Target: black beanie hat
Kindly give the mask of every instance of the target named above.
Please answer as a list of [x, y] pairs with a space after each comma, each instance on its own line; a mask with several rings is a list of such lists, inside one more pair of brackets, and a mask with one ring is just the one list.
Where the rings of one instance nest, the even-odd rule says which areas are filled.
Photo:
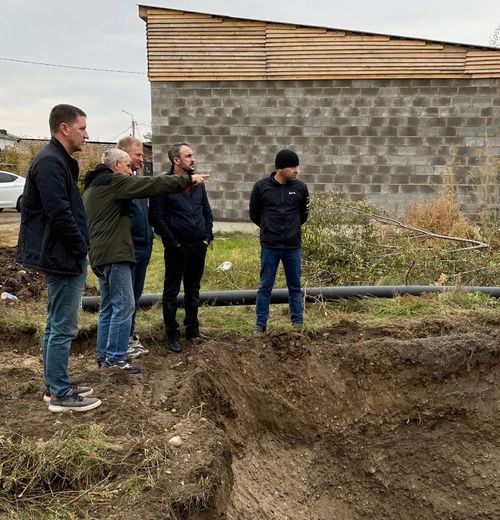
[[275, 169], [281, 169], [291, 167], [295, 167], [299, 165], [299, 158], [297, 154], [293, 151], [288, 149], [283, 149], [277, 153], [275, 160]]

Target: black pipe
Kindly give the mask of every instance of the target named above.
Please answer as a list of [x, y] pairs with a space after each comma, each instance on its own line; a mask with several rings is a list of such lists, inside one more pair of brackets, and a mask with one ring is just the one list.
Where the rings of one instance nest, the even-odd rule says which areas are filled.
[[[347, 286], [339, 287], [305, 288], [306, 301], [325, 300], [352, 299], [364, 297], [391, 298], [397, 295], [420, 295], [426, 293], [441, 293], [458, 289], [454, 286]], [[208, 291], [200, 293], [200, 304], [205, 304], [215, 306], [242, 305], [255, 305], [257, 290], [232, 290], [230, 291]], [[464, 286], [459, 289], [468, 293], [480, 292], [496, 298], [500, 298], [500, 287], [486, 287]], [[100, 296], [87, 296], [82, 298], [82, 309], [89, 311], [97, 311], [99, 307]], [[273, 289], [271, 296], [271, 304], [283, 304], [288, 302], [288, 289]], [[162, 298], [161, 294], [143, 295], [139, 301], [139, 307], [150, 307], [156, 303], [161, 302]], [[184, 294], [180, 293], [177, 300], [180, 307], [184, 302]]]

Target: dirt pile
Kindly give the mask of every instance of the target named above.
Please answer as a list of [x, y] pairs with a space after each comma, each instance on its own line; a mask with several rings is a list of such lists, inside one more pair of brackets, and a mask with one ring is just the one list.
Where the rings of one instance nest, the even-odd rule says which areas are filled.
[[[40, 271], [33, 269], [26, 268], [15, 260], [16, 252], [16, 247], [5, 247], [0, 249], [0, 292], [6, 292], [12, 294], [22, 301], [29, 301], [38, 300], [44, 297], [46, 289], [46, 283], [44, 274]], [[98, 294], [98, 290], [94, 287], [85, 285], [84, 295], [94, 295]], [[1, 304], [6, 302], [0, 299]]]
[[[144, 372], [135, 377], [108, 374], [94, 367], [93, 338], [79, 338], [71, 362], [76, 381], [91, 382], [104, 403], [97, 411], [77, 416], [49, 414], [41, 401], [41, 368], [35, 343], [30, 337], [8, 336], [0, 348], [1, 412], [6, 428], [33, 438], [50, 437], [56, 430], [94, 422], [105, 425], [111, 439], [143, 435], [163, 439], [168, 462], [157, 469], [156, 484], [143, 491], [126, 511], [101, 506], [99, 518], [158, 518], [256, 520], [263, 519], [298, 520], [360, 520], [497, 519], [500, 515], [500, 450], [499, 433], [500, 323], [454, 323], [437, 320], [406, 321], [390, 326], [364, 326], [348, 321], [313, 338], [300, 334], [270, 334], [261, 338], [223, 340], [188, 346], [180, 356], [169, 353], [162, 344], [151, 339], [152, 354], [139, 360]], [[181, 437], [182, 445], [173, 449], [167, 442], [174, 435]]]
[[16, 247], [0, 248], [0, 292], [7, 292], [14, 295], [21, 300], [31, 300], [41, 298], [45, 287], [45, 282], [43, 274], [35, 270], [25, 268], [20, 264], [15, 261]]

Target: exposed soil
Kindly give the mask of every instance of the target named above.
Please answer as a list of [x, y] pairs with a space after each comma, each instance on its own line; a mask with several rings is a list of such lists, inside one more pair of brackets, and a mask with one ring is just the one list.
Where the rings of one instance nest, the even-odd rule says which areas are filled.
[[0, 292], [7, 292], [14, 295], [21, 300], [31, 300], [41, 298], [45, 289], [45, 281], [42, 273], [35, 270], [25, 268], [20, 264], [15, 261], [16, 247], [0, 248]]
[[[12, 294], [22, 301], [30, 301], [42, 299], [46, 292], [46, 285], [45, 278], [43, 273], [34, 269], [29, 269], [15, 261], [16, 251], [16, 247], [0, 248], [0, 293], [5, 292]], [[90, 295], [94, 295], [98, 293], [97, 288], [86, 286], [83, 294]], [[10, 303], [7, 301], [1, 300], [0, 305]]]
[[[144, 371], [138, 376], [110, 375], [94, 366], [94, 337], [80, 337], [74, 345], [70, 368], [76, 382], [90, 382], [104, 402], [100, 408], [84, 414], [51, 414], [41, 399], [42, 371], [37, 343], [28, 333], [3, 333], [0, 348], [0, 415], [6, 429], [35, 439], [49, 437], [58, 429], [93, 423], [105, 425], [110, 436], [135, 435], [145, 431], [165, 435], [165, 441], [178, 434], [184, 445], [171, 449], [170, 464], [160, 472], [156, 485], [143, 493], [127, 511], [99, 510], [94, 518], [147, 519], [168, 518], [250, 520], [406, 520], [467, 520], [500, 518], [500, 450], [499, 431], [500, 321], [491, 323], [455, 323], [434, 319], [368, 326], [352, 322], [342, 323], [313, 338], [300, 334], [271, 333], [261, 338], [210, 340], [202, 344], [186, 345], [180, 355], [171, 354], [160, 341], [148, 337], [152, 353], [137, 361]], [[191, 498], [199, 492], [205, 499], [182, 504], [187, 489]], [[210, 489], [197, 490], [204, 478], [211, 479]]]

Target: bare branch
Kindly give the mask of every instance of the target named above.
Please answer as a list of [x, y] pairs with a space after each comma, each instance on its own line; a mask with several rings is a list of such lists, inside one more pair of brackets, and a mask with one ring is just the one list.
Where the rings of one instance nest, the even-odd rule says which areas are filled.
[[427, 230], [408, 225], [394, 218], [367, 212], [355, 207], [347, 206], [352, 210], [370, 217], [381, 222], [417, 232], [428, 237], [439, 239], [461, 242], [471, 244], [471, 246], [455, 250], [454, 252], [465, 250], [489, 248], [489, 244], [484, 243], [476, 240], [459, 237], [438, 234]]

